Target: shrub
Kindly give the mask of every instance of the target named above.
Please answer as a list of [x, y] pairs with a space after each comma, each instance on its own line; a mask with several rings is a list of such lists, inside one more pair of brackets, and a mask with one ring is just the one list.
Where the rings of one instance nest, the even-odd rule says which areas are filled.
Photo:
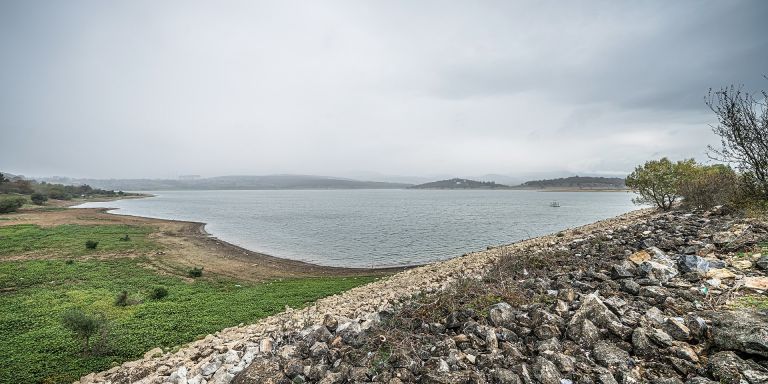
[[168, 290], [164, 287], [155, 287], [151, 292], [149, 296], [150, 296], [151, 299], [156, 300], [162, 299], [168, 295]]
[[65, 261], [66, 266], [67, 265], [71, 265], [74, 264], [74, 260], [73, 259], [69, 259]]
[[196, 277], [201, 277], [203, 273], [203, 268], [201, 267], [194, 267], [188, 271], [188, 276], [191, 277], [195, 278]]
[[92, 249], [90, 250], [96, 249], [99, 243], [97, 242], [99, 241], [89, 240], [85, 242], [86, 249]]
[[684, 179], [678, 186], [678, 191], [683, 199], [683, 205], [688, 208], [708, 209], [718, 205], [733, 205], [740, 196], [740, 188], [741, 180], [734, 170], [727, 166], [718, 164], [711, 166], [700, 166], [694, 168], [690, 177]]
[[66, 311], [62, 317], [62, 325], [73, 333], [75, 337], [79, 338], [82, 343], [82, 353], [84, 354], [88, 352], [89, 342], [91, 338], [105, 328], [106, 321], [103, 316], [89, 315], [78, 309], [73, 308]]
[[9, 213], [14, 212], [25, 204], [27, 200], [23, 197], [19, 196], [12, 196], [8, 197], [0, 198], [0, 213]]
[[120, 237], [120, 240], [123, 241], [130, 241], [130, 238], [128, 234], [123, 235], [125, 236]]
[[34, 192], [30, 197], [31, 201], [35, 204], [38, 205], [42, 205], [48, 200], [47, 196], [41, 193], [37, 192]]
[[659, 160], [651, 161], [646, 162], [644, 165], [636, 167], [634, 171], [626, 177], [626, 185], [638, 193], [641, 196], [632, 200], [637, 204], [652, 204], [664, 211], [670, 210], [672, 206], [680, 197], [678, 187], [689, 178], [691, 177], [696, 166], [693, 159], [684, 160], [673, 163], [665, 157]]
[[116, 296], [114, 304], [117, 306], [127, 306], [129, 303], [129, 299], [127, 291], [122, 291]]

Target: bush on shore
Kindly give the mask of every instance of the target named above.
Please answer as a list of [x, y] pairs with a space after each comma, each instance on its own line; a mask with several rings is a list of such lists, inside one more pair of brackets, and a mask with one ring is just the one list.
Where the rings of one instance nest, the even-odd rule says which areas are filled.
[[203, 272], [203, 268], [201, 267], [194, 267], [188, 271], [188, 276], [193, 278], [200, 277], [202, 276]]
[[23, 206], [27, 201], [25, 197], [19, 196], [12, 196], [8, 197], [4, 197], [0, 198], [0, 213], [10, 213], [14, 212]]
[[96, 249], [99, 243], [98, 241], [91, 240], [87, 240], [85, 244], [86, 249], [88, 249], [92, 250]]
[[46, 195], [38, 192], [34, 192], [30, 197], [31, 200], [34, 204], [39, 205], [44, 205], [48, 198]]
[[[85, 354], [93, 353], [94, 351], [90, 344], [90, 340], [95, 336], [100, 335], [105, 336], [106, 320], [104, 316], [90, 315], [85, 313], [81, 310], [73, 308], [65, 312], [62, 318], [62, 325], [73, 333], [74, 337], [78, 338], [82, 343], [82, 353]], [[101, 340], [98, 344], [103, 344], [105, 340]]]

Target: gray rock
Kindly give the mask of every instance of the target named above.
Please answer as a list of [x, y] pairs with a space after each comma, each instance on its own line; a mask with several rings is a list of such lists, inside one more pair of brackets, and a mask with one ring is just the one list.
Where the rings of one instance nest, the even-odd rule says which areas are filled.
[[495, 369], [491, 372], [491, 376], [494, 383], [503, 384], [522, 384], [523, 382], [517, 374], [512, 371], [508, 369], [499, 368]]
[[760, 269], [768, 271], [768, 255], [762, 255], [755, 263], [755, 265]]
[[683, 318], [675, 317], [668, 317], [664, 325], [664, 329], [666, 333], [673, 337], [674, 339], [682, 341], [686, 341], [691, 339], [691, 334], [690, 329], [686, 326]]
[[617, 280], [621, 279], [625, 279], [634, 277], [634, 275], [630, 269], [624, 265], [618, 264], [611, 267], [611, 277]]
[[614, 343], [603, 340], [596, 342], [593, 352], [596, 363], [597, 362], [603, 366], [611, 370], [627, 370], [629, 358], [629, 353], [617, 347]]
[[507, 327], [509, 324], [514, 322], [515, 315], [513, 311], [512, 306], [505, 302], [501, 302], [494, 305], [489, 308], [489, 320], [491, 324], [497, 327]]
[[754, 311], [746, 310], [740, 311], [727, 311], [707, 312], [705, 316], [711, 319], [711, 329], [712, 343], [722, 350], [734, 350], [750, 354], [758, 355], [768, 359], [768, 316]]
[[721, 351], [711, 356], [708, 361], [707, 370], [710, 375], [722, 383], [737, 383], [762, 384], [768, 382], [768, 370], [755, 363], [741, 359], [738, 355], [731, 351]]
[[539, 383], [544, 384], [560, 384], [561, 375], [557, 368], [555, 364], [545, 358], [541, 356], [538, 356], [535, 361], [533, 365], [533, 372], [534, 376]]
[[[595, 294], [589, 294], [585, 299], [581, 306], [574, 314], [568, 324], [567, 330], [567, 334], [570, 339], [575, 341], [584, 343], [589, 347], [599, 336], [599, 332], [595, 338], [596, 329], [592, 330], [594, 326], [607, 329], [612, 333], [624, 339], [628, 338], [632, 331], [629, 327], [624, 326], [616, 315], [607, 308]], [[591, 327], [589, 323], [593, 324]]]
[[702, 274], [706, 273], [710, 268], [709, 262], [705, 259], [695, 255], [685, 255], [680, 257], [678, 265], [679, 270], [684, 273], [692, 272]]
[[627, 293], [634, 295], [638, 295], [640, 291], [641, 287], [642, 286], [635, 281], [630, 279], [623, 279], [625, 280], [620, 280], [620, 284], [621, 290]]

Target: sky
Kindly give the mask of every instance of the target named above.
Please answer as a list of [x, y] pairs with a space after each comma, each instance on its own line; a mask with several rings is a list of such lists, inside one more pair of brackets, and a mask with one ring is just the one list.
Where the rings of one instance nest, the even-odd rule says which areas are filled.
[[643, 161], [661, 157], [706, 159], [706, 145], [719, 143], [710, 130], [715, 118], [704, 102], [708, 89], [739, 83], [752, 92], [768, 87], [768, 1], [373, 1], [361, 0], [339, 1], [77, 1], [0, 0], [0, 171], [26, 175], [104, 178], [174, 178], [180, 175], [256, 175], [286, 173], [384, 179], [390, 176], [557, 174], [625, 175]]

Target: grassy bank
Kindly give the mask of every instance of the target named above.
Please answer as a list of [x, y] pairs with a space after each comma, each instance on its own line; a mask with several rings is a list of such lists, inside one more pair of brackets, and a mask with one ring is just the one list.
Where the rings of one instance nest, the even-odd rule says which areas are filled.
[[[46, 228], [27, 224], [0, 227], [0, 369], [0, 383], [41, 382], [60, 383], [71, 382], [90, 372], [104, 370], [122, 362], [140, 357], [154, 347], [172, 348], [227, 327], [249, 322], [283, 311], [286, 305], [297, 308], [325, 296], [336, 294], [375, 279], [368, 277], [346, 277], [289, 279], [264, 283], [246, 282], [219, 277], [206, 271], [198, 279], [158, 273], [146, 267], [155, 256], [141, 256], [147, 251], [159, 249], [160, 245], [151, 240], [152, 226], [109, 225], [62, 225]], [[99, 354], [85, 355], [81, 354], [82, 345], [61, 323], [64, 312], [72, 308], [78, 308], [89, 314], [103, 315], [108, 321], [105, 349]], [[13, 256], [24, 253], [45, 254], [47, 259], [2, 261], [3, 256]], [[155, 287], [165, 287], [169, 295], [160, 299], [152, 299], [150, 295]], [[116, 306], [114, 300], [123, 291], [127, 291], [129, 306]], [[85, 249], [86, 240], [99, 241], [96, 250]], [[89, 258], [91, 254], [110, 254], [110, 258]], [[127, 234], [131, 240], [119, 240]], [[120, 257], [124, 252], [132, 257]]]
[[[149, 226], [117, 225], [76, 225], [72, 224], [49, 227], [41, 227], [30, 223], [0, 227], [0, 256], [21, 254], [29, 252], [46, 252], [54, 256], [79, 256], [102, 253], [143, 252], [159, 249], [160, 245], [148, 239], [148, 235], [155, 229]], [[88, 240], [99, 242], [95, 249], [86, 249], [85, 244]]]

